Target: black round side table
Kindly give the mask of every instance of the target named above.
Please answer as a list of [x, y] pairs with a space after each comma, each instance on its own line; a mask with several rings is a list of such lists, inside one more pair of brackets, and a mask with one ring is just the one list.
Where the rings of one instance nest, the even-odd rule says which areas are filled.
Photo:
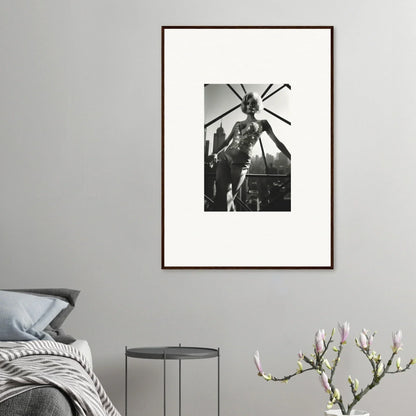
[[181, 366], [181, 360], [187, 360], [204, 359], [217, 357], [217, 380], [218, 416], [220, 416], [220, 349], [197, 347], [187, 347], [179, 345], [180, 346], [151, 347], [129, 348], [125, 346], [125, 416], [127, 415], [128, 382], [127, 378], [128, 362], [128, 358], [150, 359], [163, 360], [164, 386], [163, 400], [164, 404], [164, 416], [166, 416], [166, 360], [178, 360], [179, 364], [179, 416], [181, 416], [181, 403], [182, 399], [181, 382], [181, 377], [182, 373]]

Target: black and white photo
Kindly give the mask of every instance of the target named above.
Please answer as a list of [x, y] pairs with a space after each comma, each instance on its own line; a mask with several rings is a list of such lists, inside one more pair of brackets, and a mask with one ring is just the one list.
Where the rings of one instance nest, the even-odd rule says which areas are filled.
[[291, 211], [291, 153], [280, 137], [279, 132], [288, 135], [290, 123], [289, 119], [289, 106], [291, 85], [287, 83], [273, 84], [204, 84], [205, 119], [204, 130], [204, 211]]

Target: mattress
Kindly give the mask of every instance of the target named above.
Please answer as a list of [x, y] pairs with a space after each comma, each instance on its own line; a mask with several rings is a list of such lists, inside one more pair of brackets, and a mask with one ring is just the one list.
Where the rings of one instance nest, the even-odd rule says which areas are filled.
[[84, 356], [90, 365], [92, 370], [93, 366], [92, 357], [92, 353], [89, 345], [87, 341], [85, 340], [77, 340], [70, 344], [69, 345], [79, 350]]
[[[0, 416], [21, 414], [26, 416], [43, 415], [50, 412], [42, 410], [39, 414], [37, 410], [39, 402], [47, 402], [47, 409], [56, 411], [50, 407], [55, 395], [60, 403], [65, 406], [57, 411], [56, 416], [73, 416], [72, 408], [79, 414], [93, 416], [121, 416], [108, 397], [101, 384], [89, 365], [92, 361], [90, 348], [86, 340], [78, 340], [68, 345], [54, 341], [34, 341], [23, 342], [0, 342]], [[41, 398], [35, 395], [41, 392]], [[69, 399], [69, 407], [67, 400], [60, 399]]]

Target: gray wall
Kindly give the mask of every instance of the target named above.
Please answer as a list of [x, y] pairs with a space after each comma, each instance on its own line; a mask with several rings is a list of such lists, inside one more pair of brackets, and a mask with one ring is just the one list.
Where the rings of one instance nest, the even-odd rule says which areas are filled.
[[[80, 338], [88, 339], [94, 354], [96, 371], [115, 404], [123, 409], [123, 347], [178, 343], [222, 347], [223, 415], [319, 415], [327, 401], [316, 375], [309, 373], [286, 385], [262, 382], [256, 375], [251, 354], [259, 347], [266, 368], [281, 376], [295, 369], [298, 350], [310, 351], [315, 330], [321, 327], [329, 329], [339, 321], [350, 320], [354, 336], [364, 327], [378, 330], [376, 350], [388, 355], [392, 329], [402, 328], [405, 336], [404, 360], [416, 353], [416, 329], [414, 318], [415, 174], [413, 166], [416, 152], [415, 129], [415, 2], [318, 0], [270, 1], [175, 1], [30, 1], [0, 0], [0, 196], [0, 279], [2, 287], [70, 287], [82, 290], [78, 306], [67, 322], [67, 329]], [[336, 268], [332, 271], [160, 271], [160, 25], [335, 25], [335, 220]], [[209, 360], [184, 364], [184, 414], [212, 415], [215, 410], [215, 362]], [[131, 361], [131, 413], [161, 415], [161, 363]], [[378, 416], [391, 414], [397, 406], [408, 412], [412, 409], [416, 372], [390, 377], [364, 399], [361, 407]], [[345, 389], [348, 373], [365, 383], [370, 377], [368, 365], [351, 343], [340, 368], [338, 384]], [[176, 367], [171, 363], [169, 377], [169, 404], [176, 407]]]

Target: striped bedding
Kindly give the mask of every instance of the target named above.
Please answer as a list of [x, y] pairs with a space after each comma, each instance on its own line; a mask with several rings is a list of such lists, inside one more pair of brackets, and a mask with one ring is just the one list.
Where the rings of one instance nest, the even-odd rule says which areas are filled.
[[78, 416], [120, 416], [119, 412], [114, 407], [84, 356], [76, 349], [70, 346], [52, 341], [27, 341], [23, 342], [2, 342], [0, 348], [0, 403], [5, 400], [23, 392], [46, 385], [57, 387], [66, 394], [72, 403]]

